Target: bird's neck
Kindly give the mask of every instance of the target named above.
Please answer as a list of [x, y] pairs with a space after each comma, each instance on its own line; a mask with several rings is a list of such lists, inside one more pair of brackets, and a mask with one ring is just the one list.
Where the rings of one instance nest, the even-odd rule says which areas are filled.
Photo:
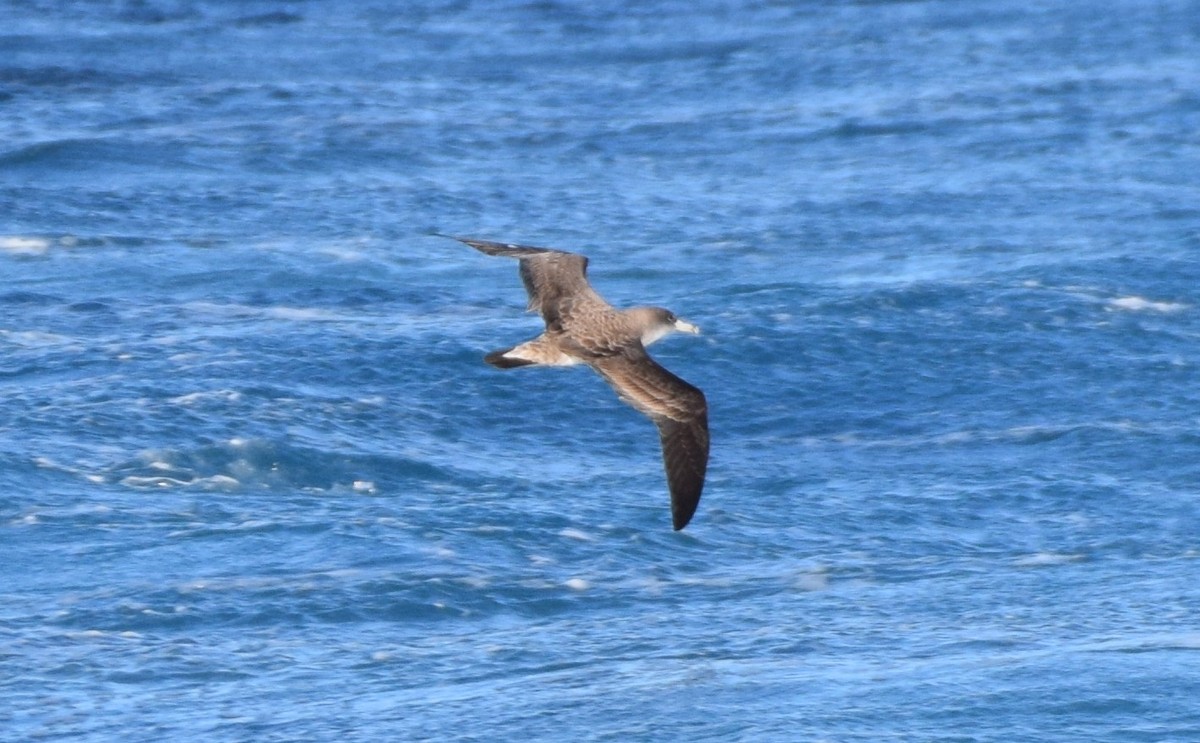
[[661, 325], [657, 325], [643, 331], [641, 338], [642, 346], [647, 347], [671, 333], [673, 329], [669, 326]]

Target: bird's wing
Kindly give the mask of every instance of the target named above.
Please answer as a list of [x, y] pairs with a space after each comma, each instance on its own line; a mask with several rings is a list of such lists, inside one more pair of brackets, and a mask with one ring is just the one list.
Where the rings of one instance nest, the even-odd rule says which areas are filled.
[[664, 465], [670, 494], [674, 530], [680, 530], [687, 525], [697, 508], [703, 488], [709, 454], [709, 436], [706, 399], [701, 391], [664, 368], [650, 357], [639, 342], [622, 353], [593, 359], [588, 362], [614, 388], [620, 399], [651, 418], [659, 429]]
[[607, 303], [593, 290], [586, 278], [587, 258], [581, 255], [552, 249], [456, 237], [460, 241], [488, 255], [516, 258], [520, 261], [520, 275], [529, 297], [528, 310], [539, 312], [550, 329], [560, 329], [564, 317], [588, 307], [608, 307]]

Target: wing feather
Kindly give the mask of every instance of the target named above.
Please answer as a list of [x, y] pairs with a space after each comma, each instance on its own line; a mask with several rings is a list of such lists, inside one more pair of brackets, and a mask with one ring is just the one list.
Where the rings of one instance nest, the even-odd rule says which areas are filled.
[[664, 467], [670, 492], [674, 530], [685, 528], [695, 512], [703, 489], [709, 455], [709, 436], [706, 399], [701, 391], [658, 364], [638, 345], [625, 353], [595, 359], [589, 362], [614, 389], [622, 400], [649, 417], [659, 429]]
[[585, 256], [560, 250], [458, 237], [453, 238], [488, 255], [515, 258], [520, 260], [519, 273], [529, 298], [527, 310], [540, 313], [549, 328], [559, 328], [564, 317], [584, 306], [609, 306], [589, 285], [586, 275], [588, 260]]

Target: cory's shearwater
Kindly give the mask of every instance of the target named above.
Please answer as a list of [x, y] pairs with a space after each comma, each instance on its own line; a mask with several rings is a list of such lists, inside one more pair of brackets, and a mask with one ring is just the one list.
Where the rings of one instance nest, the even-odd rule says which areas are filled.
[[652, 360], [645, 348], [673, 331], [699, 333], [698, 328], [663, 308], [643, 307], [621, 310], [612, 307], [593, 290], [586, 278], [587, 257], [563, 251], [450, 236], [488, 255], [519, 259], [519, 272], [529, 296], [528, 310], [540, 313], [547, 329], [538, 337], [515, 346], [486, 354], [485, 362], [502, 369], [530, 366], [588, 365], [613, 387], [620, 399], [649, 417], [659, 429], [664, 466], [670, 491], [673, 526], [676, 531], [685, 527], [695, 513], [703, 488], [709, 452], [706, 396], [701, 391]]

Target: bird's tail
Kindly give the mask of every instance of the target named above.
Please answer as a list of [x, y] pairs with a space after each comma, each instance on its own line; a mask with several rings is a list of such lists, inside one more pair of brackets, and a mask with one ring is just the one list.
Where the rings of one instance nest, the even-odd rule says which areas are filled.
[[494, 351], [485, 356], [485, 362], [502, 369], [506, 369], [532, 365], [547, 366], [568, 366], [581, 363], [580, 359], [571, 356], [565, 353], [554, 343], [550, 341], [543, 335], [510, 348]]
[[536, 364], [532, 360], [506, 355], [515, 348], [506, 348], [489, 353], [483, 358], [487, 363], [501, 369], [507, 369]]

